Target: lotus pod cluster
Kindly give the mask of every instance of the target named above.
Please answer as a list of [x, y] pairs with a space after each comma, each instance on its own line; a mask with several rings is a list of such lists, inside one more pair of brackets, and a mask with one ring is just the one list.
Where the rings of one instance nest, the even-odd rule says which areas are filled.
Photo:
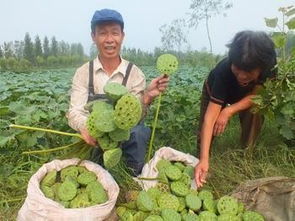
[[96, 139], [99, 146], [104, 152], [104, 165], [108, 168], [115, 167], [120, 160], [122, 153], [120, 148], [121, 142], [129, 140], [130, 136], [130, 129], [137, 125], [141, 118], [142, 112], [141, 104], [138, 98], [128, 92], [127, 88], [117, 83], [111, 82], [104, 85], [104, 91], [109, 99], [110, 100], [103, 100], [93, 101], [87, 105], [87, 109], [91, 112], [87, 119], [86, 124], [87, 129], [92, 137]]
[[69, 166], [59, 171], [53, 170], [47, 173], [43, 178], [40, 183], [40, 187], [45, 197], [49, 198], [59, 203], [66, 208], [83, 208], [100, 204], [105, 203], [108, 199], [108, 195], [101, 183], [98, 180], [96, 174], [90, 171], [86, 168], [82, 166]]
[[160, 56], [159, 56], [156, 63], [157, 70], [162, 74], [166, 74], [169, 75], [175, 72], [178, 68], [178, 61], [176, 57], [174, 55], [170, 54], [164, 54]]
[[230, 196], [224, 196], [219, 199], [214, 199], [213, 193], [207, 189], [203, 189], [199, 191], [190, 188], [192, 179], [194, 179], [192, 167], [181, 162], [171, 162], [164, 159], [160, 159], [157, 164], [156, 167], [161, 177], [156, 186], [151, 188], [146, 191], [135, 191], [135, 196], [126, 198], [128, 203], [122, 204], [116, 210], [119, 220], [145, 220], [149, 221], [158, 220], [193, 221], [197, 220], [204, 221], [240, 221], [244, 220], [248, 221], [253, 220], [264, 220], [263, 216], [256, 212], [250, 211], [246, 211], [242, 203]]

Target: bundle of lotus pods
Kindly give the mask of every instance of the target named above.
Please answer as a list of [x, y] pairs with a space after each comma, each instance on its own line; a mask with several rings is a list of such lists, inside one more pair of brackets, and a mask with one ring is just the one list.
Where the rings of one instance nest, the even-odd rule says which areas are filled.
[[83, 208], [99, 204], [105, 203], [108, 199], [108, 195], [102, 185], [97, 179], [96, 174], [90, 171], [86, 168], [82, 166], [69, 166], [59, 171], [53, 170], [47, 173], [44, 177], [40, 183], [40, 188], [45, 196], [46, 197], [56, 201], [62, 205], [66, 208]]
[[105, 85], [104, 91], [108, 98], [108, 100], [101, 100], [92, 102], [87, 108], [91, 111], [86, 124], [90, 135], [96, 139], [100, 147], [104, 152], [103, 156], [104, 164], [107, 168], [111, 168], [117, 165], [122, 155], [122, 151], [120, 147], [120, 142], [128, 140], [130, 136], [130, 129], [137, 125], [141, 118], [142, 114], [142, 108], [139, 99], [135, 96], [129, 93], [126, 87], [118, 83], [112, 82]]
[[172, 162], [162, 159], [157, 162], [158, 178], [157, 176], [158, 182], [156, 186], [151, 188], [146, 191], [130, 191], [125, 197], [127, 203], [119, 205], [116, 209], [117, 214], [120, 220], [125, 221], [134, 220], [139, 221], [143, 220], [148, 221], [194, 221], [198, 220], [203, 221], [262, 221], [264, 220], [263, 216], [256, 212], [252, 211], [245, 211], [244, 205], [236, 199], [230, 196], [224, 196], [219, 199], [215, 199], [211, 191], [207, 190], [202, 190], [198, 191], [191, 188], [191, 183], [194, 178], [194, 167], [185, 165], [181, 162]]

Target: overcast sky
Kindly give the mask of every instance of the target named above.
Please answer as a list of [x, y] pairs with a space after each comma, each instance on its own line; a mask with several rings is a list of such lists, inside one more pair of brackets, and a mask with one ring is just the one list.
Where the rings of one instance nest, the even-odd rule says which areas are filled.
[[[43, 39], [45, 35], [49, 37], [55, 36], [59, 41], [63, 40], [70, 43], [77, 42], [82, 43], [87, 54], [92, 41], [90, 35], [90, 21], [95, 10], [106, 8], [110, 8], [118, 10], [123, 16], [125, 23], [125, 36], [124, 45], [127, 47], [133, 47], [151, 51], [156, 47], [161, 47], [161, 33], [158, 31], [161, 25], [168, 24], [174, 19], [187, 17], [191, 0], [84, 0], [6, 0], [0, 0], [0, 44], [6, 41], [23, 40], [26, 32], [29, 32], [33, 39], [37, 34]], [[220, 15], [215, 17], [210, 20], [210, 26], [214, 53], [224, 53], [226, 49], [225, 45], [230, 41], [236, 32], [247, 29], [268, 31], [264, 23], [264, 17], [272, 17], [279, 16], [278, 8], [284, 6], [295, 5], [295, 1], [285, 0], [232, 0], [233, 7], [227, 11], [227, 17]], [[205, 47], [209, 48], [206, 32], [204, 24], [200, 24], [196, 30], [191, 30], [189, 36], [189, 41], [192, 49], [200, 50]]]

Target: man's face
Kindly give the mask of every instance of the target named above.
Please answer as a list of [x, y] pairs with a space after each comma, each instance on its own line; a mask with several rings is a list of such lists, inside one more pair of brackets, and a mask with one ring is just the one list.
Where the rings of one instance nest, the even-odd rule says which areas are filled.
[[99, 51], [100, 56], [103, 58], [115, 58], [119, 56], [122, 42], [123, 42], [124, 37], [124, 33], [122, 30], [120, 25], [116, 23], [110, 22], [102, 24], [96, 26], [94, 33], [92, 33], [92, 38], [97, 47]]

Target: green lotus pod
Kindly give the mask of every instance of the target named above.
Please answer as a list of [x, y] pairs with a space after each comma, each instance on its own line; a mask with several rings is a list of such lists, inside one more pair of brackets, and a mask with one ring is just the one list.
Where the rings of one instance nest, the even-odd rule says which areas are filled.
[[120, 160], [122, 155], [122, 151], [121, 148], [117, 148], [109, 150], [108, 150], [104, 152], [103, 157], [104, 164], [106, 168], [112, 168], [118, 164]]
[[188, 208], [194, 211], [198, 211], [201, 207], [202, 206], [202, 202], [200, 198], [199, 198], [197, 194], [193, 193], [189, 193], [189, 194], [185, 196], [185, 198], [186, 204]]
[[125, 198], [126, 202], [133, 201], [135, 201], [137, 199], [139, 192], [140, 191], [134, 190], [130, 190], [125, 193]]
[[77, 180], [78, 179], [71, 176], [66, 176], [64, 182], [66, 182], [66, 181], [74, 183], [77, 188], [80, 186], [80, 185]]
[[126, 211], [127, 210], [126, 207], [120, 206], [116, 208], [116, 214], [120, 217], [124, 216], [123, 215]]
[[203, 209], [206, 210], [210, 211], [211, 212], [216, 213], [217, 211], [217, 203], [212, 199], [208, 199], [210, 198], [203, 200]]
[[149, 216], [148, 213], [141, 211], [136, 212], [133, 216], [133, 221], [143, 221]]
[[53, 185], [56, 182], [57, 172], [56, 170], [51, 170], [53, 171], [48, 172], [44, 177], [41, 182], [41, 185], [44, 185], [49, 187]]
[[169, 167], [168, 165], [165, 169], [165, 173], [167, 177], [171, 180], [175, 181], [180, 179], [182, 175], [182, 173], [178, 168], [178, 167], [171, 165]]
[[150, 188], [147, 190], [147, 193], [151, 196], [149, 197], [153, 197], [152, 198], [157, 200], [158, 198], [162, 193], [158, 188], [154, 187]]
[[80, 187], [81, 188], [78, 188], [77, 193], [78, 194], [76, 195], [81, 194], [86, 192], [86, 188], [84, 187]]
[[118, 128], [117, 127], [114, 131], [110, 132], [109, 131], [109, 136], [112, 140], [117, 142], [122, 141], [126, 141], [130, 139], [130, 130], [125, 130]]
[[96, 181], [97, 179], [97, 177], [95, 173], [91, 171], [86, 171], [88, 172], [81, 173], [77, 178], [78, 183], [85, 186], [93, 181]]
[[53, 191], [52, 187], [43, 185], [43, 186], [40, 187], [42, 191], [45, 196], [46, 197], [54, 200], [55, 196], [54, 189]]
[[244, 212], [242, 216], [243, 220], [244, 221], [263, 221], [265, 220], [263, 216], [260, 214], [256, 212], [252, 211], [247, 211], [245, 212]]
[[164, 183], [158, 182], [155, 187], [161, 191], [161, 192], [165, 193], [169, 193], [170, 192], [170, 188], [168, 184]]
[[201, 200], [209, 199], [213, 200], [213, 198], [214, 198], [212, 193], [210, 191], [206, 190], [201, 190], [198, 195]]
[[161, 74], [165, 74], [169, 75], [175, 72], [178, 68], [178, 61], [176, 57], [174, 55], [170, 54], [164, 54], [160, 56], [157, 59], [156, 65], [157, 69]]
[[190, 179], [194, 179], [194, 167], [193, 167], [189, 165], [185, 167], [183, 171], [183, 173], [189, 174], [188, 175], [192, 178]]
[[177, 210], [179, 212], [180, 212], [186, 208], [185, 198], [181, 197], [178, 197], [179, 202], [179, 206]]
[[200, 221], [217, 221], [217, 215], [209, 211], [202, 211], [199, 215], [199, 217]]
[[163, 193], [158, 199], [158, 204], [161, 209], [169, 208], [177, 211], [177, 210], [179, 206], [179, 201], [177, 197], [171, 194], [167, 193]]
[[182, 217], [186, 214], [188, 214], [188, 210], [187, 209], [183, 209], [180, 213], [182, 216]]
[[169, 184], [169, 182], [168, 177], [167, 177], [164, 169], [160, 170], [159, 170], [157, 178], [158, 181], [162, 183]]
[[105, 151], [119, 147], [118, 146], [118, 142], [114, 141], [110, 138], [108, 134], [104, 134], [102, 137], [98, 138], [98, 143], [102, 150]]
[[95, 122], [95, 115], [89, 115], [86, 122], [86, 126], [89, 133], [92, 137], [97, 139], [98, 138], [103, 136], [104, 134], [105, 133], [97, 129]]
[[116, 125], [114, 119], [114, 111], [112, 110], [98, 112], [96, 111], [91, 113], [90, 116], [94, 116], [93, 117], [94, 128], [102, 132], [110, 132], [116, 129]]
[[182, 175], [179, 181], [183, 183], [188, 187], [192, 186], [191, 185], [191, 178], [188, 174], [184, 173], [182, 173]]
[[57, 193], [59, 186], [60, 188], [61, 183], [57, 183], [59, 182], [56, 183], [51, 187], [54, 193], [54, 200], [57, 201], [61, 201], [58, 197]]
[[129, 201], [131, 202], [124, 203], [123, 206], [124, 206], [128, 209], [133, 210], [137, 210], [137, 206], [136, 201]]
[[181, 221], [181, 215], [176, 211], [172, 209], [166, 208], [168, 209], [163, 209], [161, 213], [161, 215], [164, 221]]
[[128, 92], [127, 88], [121, 84], [114, 82], [110, 82], [106, 84], [103, 89], [108, 98], [114, 101], [116, 101]]
[[189, 189], [188, 189], [187, 185], [179, 181], [174, 181], [176, 182], [172, 182], [170, 186], [171, 190], [171, 192], [177, 196], [183, 197], [187, 195], [189, 193]]
[[84, 172], [88, 172], [89, 171], [86, 167], [82, 166], [77, 166], [77, 167], [79, 174], [83, 173]]
[[84, 107], [84, 109], [88, 110], [90, 112], [97, 111], [99, 112], [109, 110], [113, 110], [113, 105], [109, 104], [107, 101], [97, 100], [93, 100], [95, 101], [88, 102]]
[[115, 123], [117, 127], [124, 130], [128, 130], [132, 128], [136, 125], [137, 125], [141, 118], [142, 112], [142, 107], [140, 102], [138, 98], [134, 95], [130, 94], [126, 94], [119, 99], [115, 107], [114, 118]]
[[199, 219], [198, 215], [191, 213], [187, 213], [186, 215], [185, 213], [182, 217], [183, 221], [198, 221], [201, 219]]
[[221, 215], [217, 217], [217, 221], [240, 221], [242, 220], [238, 217], [234, 215], [230, 214], [221, 214]]
[[241, 213], [243, 213], [245, 210], [244, 204], [242, 202], [238, 202], [238, 214]]
[[159, 171], [165, 168], [166, 168], [166, 167], [171, 165], [171, 162], [169, 160], [161, 159], [157, 162], [156, 167], [158, 170]]
[[70, 208], [70, 201], [58, 201], [60, 204], [66, 208]]
[[186, 167], [182, 162], [181, 162], [175, 162], [173, 165], [177, 167], [181, 170], [182, 173], [183, 171]]
[[222, 214], [229, 214], [236, 215], [238, 212], [238, 204], [237, 199], [233, 198], [235, 197], [227, 196], [223, 196], [218, 200], [217, 207], [219, 213]]
[[88, 194], [91, 202], [95, 204], [101, 204], [106, 202], [107, 200], [108, 202], [108, 197], [107, 193], [104, 189], [102, 185], [97, 181], [91, 181], [86, 187], [86, 191]]
[[140, 210], [144, 212], [148, 212], [153, 210], [155, 207], [154, 201], [152, 199], [147, 192], [143, 191], [140, 191], [140, 192], [136, 201], [137, 207]]
[[75, 184], [71, 182], [67, 181], [64, 181], [59, 187], [57, 191], [57, 194], [60, 200], [63, 201], [69, 201], [73, 199], [76, 195], [77, 193], [77, 188]]
[[87, 193], [83, 193], [78, 195], [70, 202], [70, 208], [82, 208], [89, 207], [91, 204], [89, 200], [88, 194]]
[[75, 178], [78, 176], [79, 172], [77, 166], [67, 166], [69, 167], [63, 168], [60, 172], [60, 176], [62, 181], [64, 181], [66, 177], [67, 176], [71, 176]]
[[132, 211], [128, 211], [128, 210], [122, 215], [121, 220], [124, 221], [133, 221], [133, 216], [131, 212]]
[[148, 216], [145, 220], [144, 218], [144, 221], [163, 221], [163, 218], [161, 216], [157, 215], [152, 215]]
[[158, 207], [156, 207], [148, 214], [153, 215], [161, 215], [162, 208], [161, 210], [161, 208], [157, 206]]

